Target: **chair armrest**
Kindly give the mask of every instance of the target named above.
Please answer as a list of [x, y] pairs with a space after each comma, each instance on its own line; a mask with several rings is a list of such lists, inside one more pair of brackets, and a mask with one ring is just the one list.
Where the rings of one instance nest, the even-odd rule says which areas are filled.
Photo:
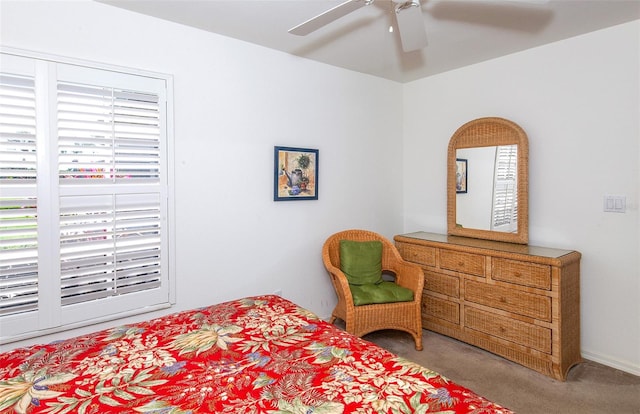
[[393, 263], [390, 269], [384, 269], [394, 272], [396, 277], [396, 283], [399, 285], [410, 289], [421, 294], [424, 287], [424, 274], [422, 268], [417, 264], [401, 260]]
[[336, 292], [338, 296], [338, 301], [344, 301], [345, 305], [351, 307], [355, 306], [353, 302], [353, 298], [350, 290], [348, 280], [345, 274], [337, 267], [325, 262], [325, 266], [330, 276]]

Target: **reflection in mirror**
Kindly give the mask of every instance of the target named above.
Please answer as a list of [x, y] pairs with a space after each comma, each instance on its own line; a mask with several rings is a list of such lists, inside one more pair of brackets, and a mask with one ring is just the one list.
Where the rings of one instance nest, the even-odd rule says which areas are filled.
[[449, 143], [447, 169], [447, 220], [448, 234], [453, 235], [524, 244], [528, 243], [528, 140], [526, 134], [517, 124], [503, 118], [490, 117], [473, 120], [465, 124], [454, 133]]
[[[508, 145], [458, 149], [456, 153], [457, 160], [465, 160], [466, 171], [456, 172], [456, 225], [461, 227], [512, 233], [517, 232], [517, 144]], [[464, 182], [464, 191], [462, 191], [459, 181]], [[470, 167], [474, 171], [469, 175]]]

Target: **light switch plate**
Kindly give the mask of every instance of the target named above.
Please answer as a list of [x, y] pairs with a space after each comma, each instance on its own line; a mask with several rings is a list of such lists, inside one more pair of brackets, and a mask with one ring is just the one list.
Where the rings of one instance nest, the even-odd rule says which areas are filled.
[[610, 212], [625, 213], [626, 209], [626, 196], [622, 195], [605, 195], [603, 199], [603, 212]]

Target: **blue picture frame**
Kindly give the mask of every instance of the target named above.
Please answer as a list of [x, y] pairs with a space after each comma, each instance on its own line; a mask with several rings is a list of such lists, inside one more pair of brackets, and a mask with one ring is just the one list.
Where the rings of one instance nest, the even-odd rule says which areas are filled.
[[319, 149], [274, 146], [274, 201], [318, 200], [318, 181]]

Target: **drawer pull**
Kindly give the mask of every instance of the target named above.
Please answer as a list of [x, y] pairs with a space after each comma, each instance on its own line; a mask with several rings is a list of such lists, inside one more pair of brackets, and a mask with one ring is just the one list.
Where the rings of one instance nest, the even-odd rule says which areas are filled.
[[458, 266], [463, 267], [464, 267], [465, 263], [461, 261], [459, 263], [458, 261]]
[[523, 275], [519, 272], [515, 272], [514, 275], [514, 277], [519, 278], [523, 277], [521, 276]]
[[501, 297], [500, 298], [500, 302], [503, 303], [507, 303], [507, 299], [503, 296]]

